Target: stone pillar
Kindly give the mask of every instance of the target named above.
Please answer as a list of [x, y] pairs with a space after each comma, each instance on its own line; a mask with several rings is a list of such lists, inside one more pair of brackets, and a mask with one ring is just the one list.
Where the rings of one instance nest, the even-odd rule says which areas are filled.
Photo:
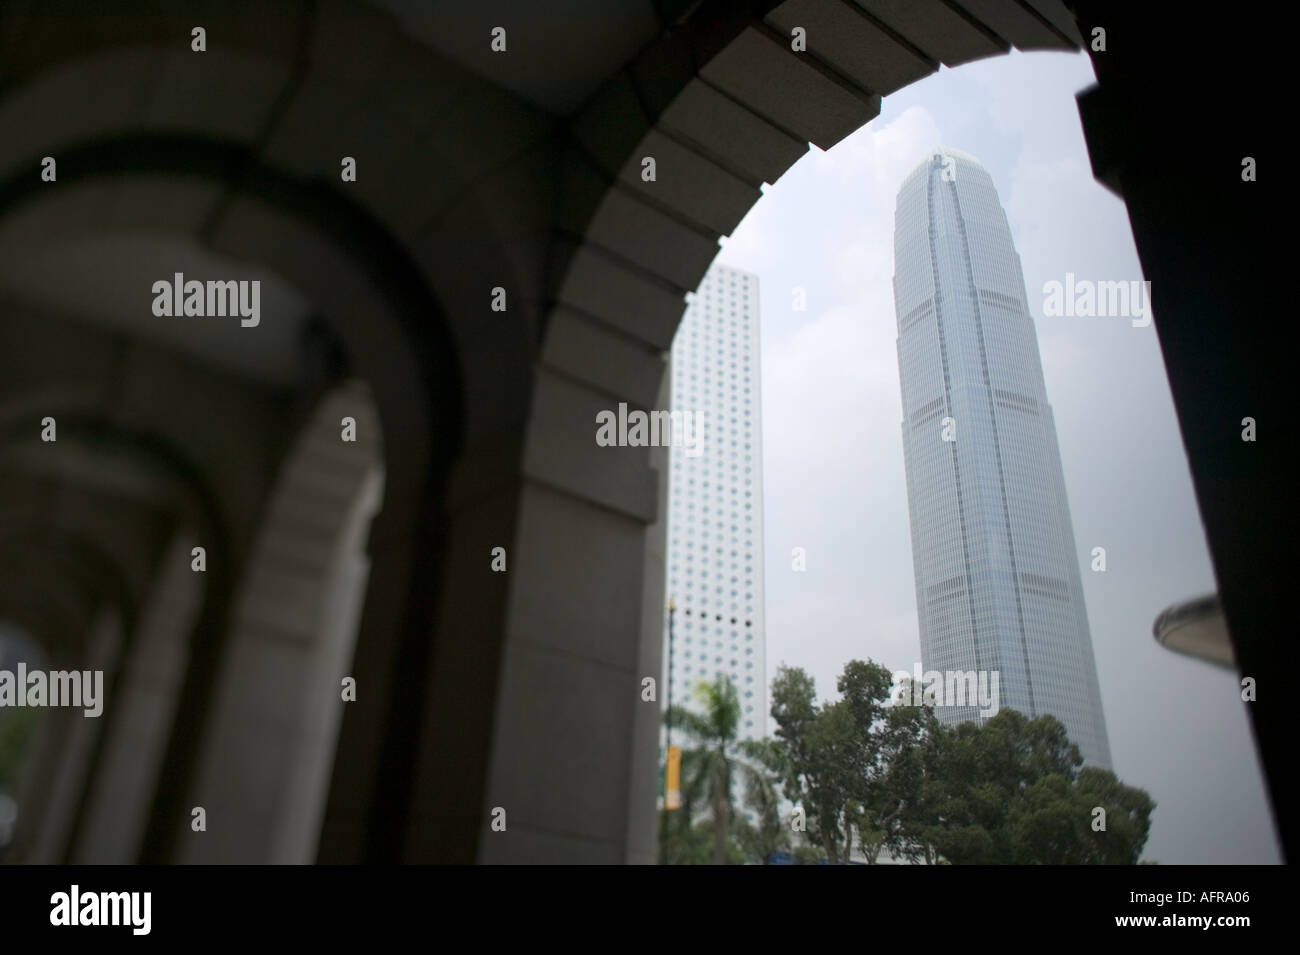
[[128, 864], [136, 861], [142, 842], [185, 669], [189, 637], [203, 598], [203, 579], [190, 569], [190, 552], [195, 540], [182, 532], [164, 550], [155, 581], [145, 599], [127, 664], [118, 682], [118, 712], [102, 754], [98, 776], [92, 783], [76, 843], [69, 850], [70, 861], [81, 864]]
[[[661, 489], [662, 448], [597, 446], [597, 413], [617, 410], [621, 401], [646, 412], [660, 397], [665, 361], [655, 349], [638, 347], [595, 325], [565, 339], [553, 339], [546, 350], [547, 366], [538, 371], [512, 555], [490, 764], [479, 831], [479, 862], [621, 862], [653, 859], [656, 737], [660, 704], [641, 701], [641, 677], [658, 675], [663, 612]], [[585, 381], [562, 375], [595, 340], [616, 360], [582, 370]], [[492, 812], [505, 810], [506, 830], [494, 831]], [[619, 359], [636, 373], [620, 376]]]
[[[228, 647], [203, 742], [203, 751], [190, 801], [206, 810], [207, 832], [193, 833], [188, 818], [178, 821], [178, 860], [208, 863], [304, 863], [313, 860], [336, 734], [344, 705], [339, 686], [352, 656], [360, 600], [365, 591], [364, 538], [380, 498], [380, 439], [372, 405], [362, 389], [338, 391], [323, 403], [288, 460], [267, 505], [263, 526], [235, 599]], [[345, 415], [355, 420], [356, 442], [341, 440], [341, 420]]]

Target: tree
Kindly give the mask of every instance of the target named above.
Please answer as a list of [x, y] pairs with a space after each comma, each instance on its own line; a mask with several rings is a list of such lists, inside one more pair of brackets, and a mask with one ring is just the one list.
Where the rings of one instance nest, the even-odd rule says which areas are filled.
[[821, 843], [832, 865], [837, 861], [837, 845], [840, 835], [839, 821], [847, 801], [851, 770], [840, 754], [850, 745], [846, 735], [852, 730], [842, 709], [831, 715], [816, 703], [814, 681], [803, 669], [781, 666], [773, 682], [771, 714], [777, 723], [777, 743], [781, 748], [785, 770], [783, 782], [786, 797], [803, 807], [811, 839]]
[[1125, 785], [1109, 771], [1083, 766], [1081, 754], [1058, 719], [1046, 715], [1033, 719], [1008, 708], [983, 724], [971, 722], [949, 727], [940, 724], [930, 704], [890, 703], [891, 672], [870, 661], [850, 661], [837, 681], [839, 700], [818, 704], [813, 679], [802, 669], [781, 666], [772, 685], [772, 715], [778, 725], [774, 747], [780, 758], [771, 764], [782, 780], [787, 797], [803, 806], [810, 839], [833, 865], [848, 857], [856, 833], [859, 847], [870, 864], [886, 849], [902, 858], [934, 864], [1135, 864], [1147, 839], [1154, 804], [1146, 792]]
[[[931, 851], [956, 864], [1136, 864], [1147, 838], [1154, 804], [1145, 791], [1122, 784], [1111, 771], [1082, 766], [1082, 758], [1060, 722], [1048, 714], [1032, 720], [1015, 710], [1005, 709], [982, 726], [970, 722], [931, 734], [924, 757], [933, 769], [926, 778], [917, 813], [904, 822], [911, 845], [922, 847], [929, 862]], [[1105, 810], [1106, 829], [1094, 829], [1097, 807]]]
[[1149, 835], [1151, 818], [1156, 805], [1146, 791], [1122, 783], [1113, 772], [1094, 767], [1084, 767], [1075, 778], [1075, 789], [1091, 820], [1094, 807], [1100, 806], [1106, 810], [1106, 831], [1094, 831], [1091, 826], [1083, 835], [1092, 849], [1084, 861], [1101, 864], [1133, 864], [1138, 862]]
[[867, 781], [867, 793], [858, 823], [859, 843], [868, 864], [875, 864], [881, 851], [887, 848], [894, 855], [915, 860], [925, 854], [926, 845], [909, 838], [907, 824], [929, 817], [926, 799], [928, 778], [934, 770], [929, 741], [941, 728], [929, 707], [895, 705], [886, 711], [876, 758], [876, 772]]
[[[714, 836], [712, 822], [706, 815], [690, 814], [684, 802], [682, 809], [666, 813], [670, 837], [668, 842], [667, 865], [708, 865], [714, 861]], [[724, 852], [725, 864], [743, 864], [747, 856], [736, 838], [733, 819], [733, 831], [728, 834]], [[661, 827], [660, 839], [665, 837]]]
[[750, 798], [776, 798], [770, 794], [756, 796], [754, 790], [770, 789], [771, 781], [760, 760], [762, 750], [738, 739], [741, 711], [737, 692], [730, 678], [720, 674], [713, 684], [698, 683], [694, 692], [699, 711], [672, 706], [667, 714], [673, 727], [682, 730], [699, 745], [682, 753], [682, 819], [679, 825], [686, 827], [688, 839], [693, 820], [692, 810], [704, 805], [710, 809], [713, 841], [712, 862], [719, 865], [735, 859], [734, 845], [729, 843], [732, 833], [743, 821], [733, 822], [733, 778], [740, 774]]
[[780, 667], [772, 688], [772, 715], [778, 724], [777, 741], [784, 754], [786, 795], [805, 808], [811, 837], [820, 842], [831, 865], [849, 856], [856, 827], [874, 816], [865, 809], [874, 797], [873, 787], [885, 770], [880, 757], [885, 741], [886, 711], [892, 677], [889, 670], [873, 662], [850, 661], [836, 683], [842, 699], [819, 705], [815, 699], [815, 682], [800, 668]]

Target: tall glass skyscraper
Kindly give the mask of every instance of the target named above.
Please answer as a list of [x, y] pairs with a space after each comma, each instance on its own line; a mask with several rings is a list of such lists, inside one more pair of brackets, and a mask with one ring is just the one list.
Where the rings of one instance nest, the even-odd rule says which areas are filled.
[[690, 691], [698, 681], [712, 682], [719, 674], [731, 675], [741, 706], [740, 737], [753, 739], [765, 736], [767, 711], [765, 684], [762, 492], [758, 278], [747, 272], [715, 264], [697, 289], [673, 342], [671, 366], [673, 411], [703, 412], [703, 452], [694, 455], [680, 446], [671, 447], [668, 540], [668, 591], [676, 604], [671, 679], [673, 702], [691, 706]]
[[[998, 671], [1001, 704], [1033, 717], [1046, 713], [1059, 718], [1089, 765], [1110, 768], [1110, 754], [1054, 422], [1047, 399], [1034, 324], [1028, 308], [1021, 265], [992, 180], [976, 158], [943, 147], [909, 173], [900, 190], [896, 205], [894, 286], [903, 413], [903, 439], [923, 667], [927, 671]], [[947, 724], [979, 718], [975, 706], [939, 707], [936, 714]]]

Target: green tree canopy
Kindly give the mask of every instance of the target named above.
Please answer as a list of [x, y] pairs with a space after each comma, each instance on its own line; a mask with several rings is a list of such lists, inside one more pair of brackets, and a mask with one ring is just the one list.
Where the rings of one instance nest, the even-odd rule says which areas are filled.
[[1077, 747], [1068, 740], [1064, 726], [1049, 714], [1030, 719], [1014, 709], [1004, 709], [982, 726], [971, 723], [940, 729], [931, 736], [925, 756], [932, 770], [925, 778], [921, 810], [903, 822], [908, 843], [931, 859], [938, 855], [956, 864], [1136, 864], [1148, 836], [1154, 803], [1145, 791], [1122, 784], [1111, 771], [1084, 766]]
[[949, 728], [939, 723], [931, 706], [890, 702], [891, 672], [874, 662], [850, 661], [837, 681], [839, 700], [818, 703], [813, 679], [802, 669], [781, 666], [772, 685], [772, 715], [778, 725], [771, 764], [781, 779], [786, 797], [804, 808], [810, 838], [833, 864], [848, 859], [855, 835], [868, 862], [875, 862], [883, 849], [905, 860], [961, 864], [1136, 864], [1148, 836], [1154, 804], [1146, 792], [1123, 784], [1112, 772], [1082, 765], [1081, 754], [1058, 719], [1046, 715], [1033, 719], [1007, 708], [982, 725], [972, 722]]

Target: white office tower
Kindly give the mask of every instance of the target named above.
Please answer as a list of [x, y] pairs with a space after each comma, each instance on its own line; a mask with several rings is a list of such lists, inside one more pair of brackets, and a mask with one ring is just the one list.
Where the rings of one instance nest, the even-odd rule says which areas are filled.
[[760, 738], [766, 734], [767, 708], [765, 679], [761, 443], [758, 280], [753, 274], [714, 264], [695, 293], [674, 340], [671, 370], [673, 412], [703, 413], [703, 441], [697, 450], [674, 444], [670, 451], [667, 591], [676, 604], [670, 680], [673, 703], [694, 707], [691, 690], [700, 681], [712, 682], [718, 674], [730, 674], [740, 699], [740, 738]]
[[[1046, 713], [1059, 718], [1089, 764], [1109, 769], [1110, 754], [1052, 410], [1048, 404], [1034, 324], [1028, 308], [1021, 266], [992, 179], [976, 159], [957, 150], [939, 149], [906, 176], [896, 203], [894, 287], [903, 414], [903, 438], [922, 657], [925, 671], [999, 672], [1000, 702], [1031, 717]], [[935, 710], [946, 723], [979, 718], [975, 708], [946, 701]]]

